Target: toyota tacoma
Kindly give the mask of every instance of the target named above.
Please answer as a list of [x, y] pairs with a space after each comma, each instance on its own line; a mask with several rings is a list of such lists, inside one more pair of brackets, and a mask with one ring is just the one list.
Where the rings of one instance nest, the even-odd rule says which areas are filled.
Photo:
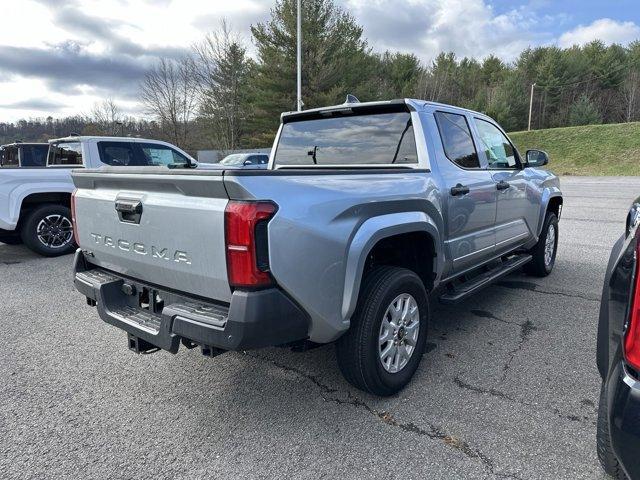
[[542, 168], [549, 161], [545, 152], [531, 149], [522, 157], [500, 126], [484, 113], [414, 99], [368, 103], [351, 102], [331, 107], [283, 114], [267, 169], [222, 170], [105, 168], [73, 171], [76, 189], [72, 199], [78, 248], [75, 259], [75, 285], [104, 321], [126, 331], [129, 348], [139, 353], [199, 347], [205, 355], [272, 346], [306, 347], [335, 342], [340, 370], [352, 385], [376, 395], [392, 395], [408, 383], [418, 367], [425, 348], [430, 318], [428, 297], [432, 295], [447, 303], [457, 303], [502, 277], [522, 267], [532, 275], [545, 276], [552, 271], [556, 255], [562, 199], [558, 177]]

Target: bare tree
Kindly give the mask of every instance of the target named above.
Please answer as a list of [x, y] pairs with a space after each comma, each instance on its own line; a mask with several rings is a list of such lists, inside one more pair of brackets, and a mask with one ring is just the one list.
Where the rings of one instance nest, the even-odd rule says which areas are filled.
[[102, 134], [113, 135], [121, 134], [121, 129], [117, 128], [124, 121], [124, 117], [120, 109], [112, 98], [108, 98], [100, 102], [96, 102], [94, 105], [90, 115], [90, 119]]
[[200, 114], [207, 122], [210, 127], [217, 146], [224, 150], [231, 150], [239, 148], [245, 124], [248, 83], [251, 67], [251, 63], [246, 54], [246, 50], [238, 35], [232, 33], [226, 22], [222, 21], [219, 31], [208, 34], [202, 43], [193, 46], [197, 63], [197, 72], [200, 89]]
[[175, 144], [183, 148], [188, 148], [192, 120], [197, 112], [197, 98], [198, 92], [195, 72], [196, 68], [193, 60], [189, 56], [177, 61], [162, 58], [147, 74], [141, 85], [141, 101], [147, 112], [152, 115], [158, 120], [162, 132]]

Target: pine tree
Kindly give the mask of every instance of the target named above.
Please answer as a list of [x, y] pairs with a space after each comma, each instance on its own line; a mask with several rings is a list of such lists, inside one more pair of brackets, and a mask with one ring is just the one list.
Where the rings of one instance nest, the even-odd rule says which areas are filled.
[[[302, 77], [303, 101], [306, 109], [343, 102], [347, 93], [371, 95], [371, 84], [366, 82], [368, 76], [362, 74], [371, 71], [371, 58], [366, 41], [362, 37], [362, 30], [351, 15], [336, 6], [332, 0], [305, 0], [302, 4]], [[258, 66], [252, 80], [251, 91], [254, 118], [251, 127], [256, 133], [255, 142], [265, 144], [269, 142], [278, 125], [280, 112], [294, 110], [296, 106], [296, 0], [278, 0], [271, 12], [271, 17], [266, 23], [259, 23], [251, 28], [258, 55]]]

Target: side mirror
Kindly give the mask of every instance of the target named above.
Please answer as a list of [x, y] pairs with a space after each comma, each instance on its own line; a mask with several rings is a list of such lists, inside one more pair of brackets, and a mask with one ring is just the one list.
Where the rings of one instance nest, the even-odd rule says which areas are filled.
[[528, 167], [541, 167], [547, 165], [549, 162], [549, 157], [547, 153], [541, 150], [532, 149], [526, 151], [526, 159]]
[[243, 162], [243, 166], [246, 166], [251, 165], [254, 163], [250, 160], [248, 159]]

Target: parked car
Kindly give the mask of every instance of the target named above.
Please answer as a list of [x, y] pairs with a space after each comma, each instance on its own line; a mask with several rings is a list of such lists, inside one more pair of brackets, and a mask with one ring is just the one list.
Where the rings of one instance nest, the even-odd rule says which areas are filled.
[[238, 154], [233, 154], [229, 155], [219, 162], [219, 165], [226, 167], [253, 168], [267, 168], [269, 161], [269, 154], [263, 153], [240, 153]]
[[33, 167], [41, 167], [46, 165], [47, 156], [49, 145], [48, 143], [30, 143], [17, 142], [0, 146], [0, 168]]
[[0, 243], [17, 243], [22, 241], [32, 250], [45, 256], [54, 256], [73, 252], [76, 248], [73, 238], [73, 229], [70, 207], [71, 192], [74, 188], [70, 169], [79, 167], [96, 168], [106, 165], [131, 167], [154, 166], [177, 167], [195, 165], [195, 161], [187, 154], [173, 145], [159, 141], [134, 138], [75, 136], [50, 141], [47, 145], [46, 163], [36, 168], [24, 168], [28, 158], [32, 161], [44, 151], [42, 146], [33, 147], [29, 144], [13, 144], [5, 148], [5, 163], [11, 162], [23, 168], [10, 168], [4, 165], [0, 172]]
[[484, 114], [416, 99], [344, 105], [284, 114], [275, 144], [273, 165], [268, 170], [167, 170], [129, 171], [117, 168], [76, 170], [72, 175], [77, 188], [73, 202], [79, 248], [75, 260], [75, 285], [104, 321], [127, 332], [129, 348], [139, 353], [162, 349], [176, 354], [181, 344], [189, 349], [199, 345], [205, 355], [278, 345], [305, 346], [336, 342], [338, 365], [347, 380], [357, 387], [377, 395], [392, 395], [410, 382], [424, 351], [430, 317], [427, 295], [436, 291], [443, 302], [456, 303], [522, 266], [533, 275], [547, 276], [555, 262], [562, 197], [557, 177], [541, 168], [549, 160], [544, 152], [531, 150], [523, 158], [497, 123]]
[[640, 479], [640, 284], [640, 197], [633, 204], [627, 216], [626, 231], [613, 247], [606, 273], [601, 303], [597, 341], [597, 364], [602, 380], [598, 414], [597, 439], [597, 450], [600, 462], [607, 473], [617, 479]]

